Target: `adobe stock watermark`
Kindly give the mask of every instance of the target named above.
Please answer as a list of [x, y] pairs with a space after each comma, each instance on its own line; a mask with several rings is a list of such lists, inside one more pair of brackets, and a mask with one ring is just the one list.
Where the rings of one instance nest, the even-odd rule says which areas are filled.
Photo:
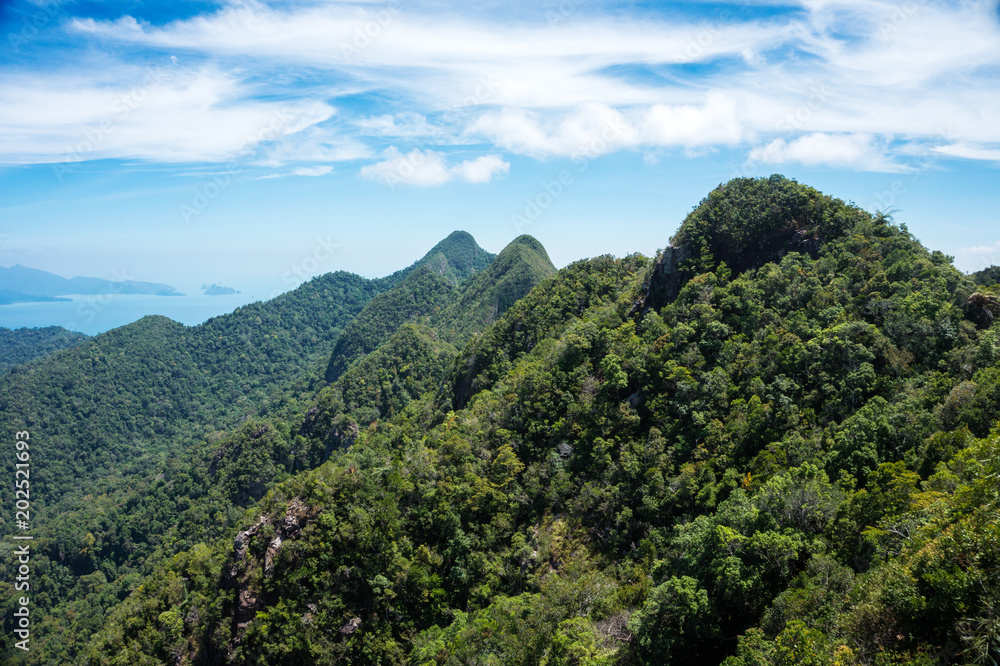
[[73, 171], [73, 165], [86, 160], [87, 156], [101, 148], [105, 141], [129, 115], [146, 101], [151, 91], [163, 83], [164, 71], [157, 68], [148, 68], [140, 84], [115, 98], [110, 107], [108, 115], [97, 123], [82, 130], [82, 140], [68, 147], [64, 158], [51, 165], [60, 184], [66, 175]]
[[[488, 101], [502, 85], [501, 81], [493, 74], [478, 77], [470, 94], [442, 114], [441, 121], [444, 125], [451, 126], [458, 125], [468, 119], [473, 109]], [[416, 175], [428, 162], [428, 154], [422, 149], [416, 149], [406, 153], [401, 153], [394, 157], [392, 168], [379, 175], [378, 180], [394, 191], [397, 185], [405, 183]], [[427, 139], [424, 143], [425, 148], [448, 140], [448, 134], [441, 125], [434, 125], [427, 135]]]
[[533, 224], [560, 198], [575, 181], [576, 175], [585, 172], [593, 159], [608, 152], [624, 133], [626, 129], [620, 120], [612, 117], [607, 119], [600, 133], [593, 138], [570, 156], [576, 172], [567, 169], [561, 170], [553, 179], [542, 181], [540, 190], [535, 195], [524, 198], [524, 206], [520, 211], [511, 214], [511, 221], [517, 233], [523, 233], [524, 228]]
[[192, 219], [203, 213], [231, 184], [234, 176], [240, 174], [247, 165], [258, 157], [263, 143], [273, 140], [286, 133], [287, 129], [299, 119], [300, 115], [290, 111], [286, 106], [272, 115], [268, 124], [254, 135], [247, 137], [237, 155], [237, 159], [226, 164], [224, 171], [213, 175], [195, 187], [191, 198], [186, 202], [179, 204], [178, 210], [181, 220], [186, 224], [190, 224]]
[[[908, 183], [910, 187], [920, 180], [927, 171], [931, 169], [942, 159], [941, 155], [934, 153], [926, 154], [918, 163], [908, 165], [908, 174], [907, 178], [898, 177], [892, 180], [884, 189], [880, 188], [873, 192], [874, 201], [869, 205], [869, 209], [886, 213], [896, 205], [908, 191]], [[956, 141], [956, 136], [950, 125], [940, 127], [936, 140], [947, 145]]]
[[555, 10], [547, 10], [545, 15], [550, 27], [555, 27], [569, 20], [576, 12], [580, 2], [572, 0], [563, 0]]
[[812, 84], [803, 103], [799, 105], [792, 111], [786, 114], [776, 125], [776, 129], [790, 131], [801, 130], [810, 119], [827, 104], [832, 94], [823, 84]]
[[[502, 85], [501, 80], [491, 73], [485, 76], [479, 76], [471, 93], [465, 97], [457, 104], [448, 109], [442, 116], [442, 121], [447, 124], [452, 125], [462, 122], [470, 116], [471, 110], [488, 101]], [[445, 133], [441, 127], [436, 126], [431, 136], [435, 138], [443, 137]]]
[[[115, 270], [111, 271], [112, 276], [111, 285], [107, 290], [98, 294], [88, 295], [76, 305], [76, 316], [86, 324], [92, 323], [98, 314], [104, 311], [107, 306], [113, 301], [115, 296], [119, 295], [123, 292], [126, 283], [134, 279], [126, 275], [125, 268], [120, 271]], [[73, 320], [62, 326], [68, 330], [73, 331], [80, 330], [78, 320]]]
[[879, 22], [879, 34], [882, 39], [887, 39], [897, 32], [914, 16], [920, 11], [921, 7], [927, 3], [927, 0], [909, 0], [894, 4], [891, 9]]
[[21, 29], [16, 32], [8, 32], [7, 37], [8, 45], [15, 54], [21, 54], [20, 48], [32, 40], [58, 16], [60, 2], [50, 1], [38, 5], [39, 10], [30, 15], [23, 16]]
[[[714, 18], [700, 24], [697, 32], [689, 35], [684, 47], [683, 54], [677, 53], [674, 58], [679, 62], [683, 62], [685, 57], [688, 61], [693, 61], [701, 57], [723, 33], [726, 27], [733, 23], [738, 14], [727, 7], [718, 10]], [[744, 0], [739, 6], [744, 9], [750, 5], [750, 0]]]
[[[775, 124], [775, 131], [782, 132], [796, 132], [803, 131], [813, 116], [828, 104], [833, 94], [823, 83], [810, 83], [803, 95], [801, 103], [786, 113]], [[751, 150], [744, 162], [734, 167], [731, 177], [751, 177], [758, 174], [761, 166], [770, 163], [777, 153], [786, 147], [785, 143], [776, 139], [771, 141], [764, 146]]]
[[355, 27], [354, 38], [351, 42], [341, 42], [340, 47], [341, 54], [345, 62], [349, 64], [354, 64], [356, 60], [362, 57], [364, 51], [370, 47], [382, 35], [383, 31], [391, 25], [394, 17], [401, 13], [399, 2], [391, 2], [386, 8], [376, 11], [370, 21]]
[[294, 288], [318, 275], [321, 267], [342, 249], [342, 245], [334, 241], [328, 234], [326, 237], [317, 237], [313, 249], [289, 267], [282, 276], [282, 282], [289, 286], [285, 288], [277, 288], [271, 292], [270, 298], [272, 299], [289, 290]]

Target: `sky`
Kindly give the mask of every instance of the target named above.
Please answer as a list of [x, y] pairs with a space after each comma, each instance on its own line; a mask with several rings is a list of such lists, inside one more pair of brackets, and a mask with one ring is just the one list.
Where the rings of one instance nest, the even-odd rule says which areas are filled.
[[732, 178], [780, 173], [871, 211], [890, 212], [930, 249], [943, 250], [965, 272], [1000, 263], [1000, 10], [997, 3], [959, 0], [748, 2], [416, 1], [152, 1], [16, 0], [0, 4], [0, 267], [21, 264], [61, 274], [164, 282], [185, 290], [207, 282], [277, 294], [328, 270], [346, 270], [374, 278], [407, 266], [454, 229], [466, 229], [487, 249], [496, 253], [522, 232], [539, 238], [557, 266], [600, 254], [656, 253], [709, 190]]

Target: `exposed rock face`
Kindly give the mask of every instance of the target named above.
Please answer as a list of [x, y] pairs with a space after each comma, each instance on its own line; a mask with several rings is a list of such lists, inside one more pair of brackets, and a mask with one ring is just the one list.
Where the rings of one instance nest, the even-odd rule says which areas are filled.
[[[266, 522], [262, 515], [252, 527], [238, 534], [234, 541], [235, 562], [229, 576], [237, 588], [237, 607], [235, 615], [236, 628], [241, 631], [250, 620], [254, 618], [259, 607], [257, 595], [250, 588], [246, 573], [249, 547], [251, 541], [259, 532]], [[245, 575], [239, 575], [242, 568]]]
[[687, 248], [678, 248], [667, 246], [655, 266], [644, 296], [634, 305], [630, 314], [640, 313], [644, 314], [651, 309], [658, 310], [676, 298], [684, 281], [684, 277], [681, 267], [682, 262], [691, 256]]
[[252, 574], [253, 568], [262, 566], [251, 553], [250, 547], [254, 540], [270, 525], [274, 526], [275, 532], [264, 553], [262, 568], [265, 579], [271, 576], [276, 565], [277, 557], [284, 542], [298, 535], [308, 522], [316, 516], [317, 511], [312, 511], [298, 498], [294, 498], [288, 504], [284, 515], [280, 522], [274, 523], [265, 516], [261, 516], [250, 528], [237, 534], [234, 540], [234, 563], [229, 575], [229, 583], [236, 593], [236, 609], [234, 615], [234, 639], [230, 647], [231, 652], [240, 642], [246, 627], [266, 605]]
[[350, 635], [356, 632], [362, 623], [362, 620], [359, 618], [353, 618], [339, 628], [339, 633], [346, 635]]

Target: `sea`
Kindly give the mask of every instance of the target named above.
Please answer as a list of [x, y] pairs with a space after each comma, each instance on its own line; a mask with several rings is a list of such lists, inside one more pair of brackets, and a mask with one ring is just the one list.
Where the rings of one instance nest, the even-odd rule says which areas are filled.
[[238, 307], [257, 301], [273, 298], [278, 292], [260, 290], [260, 293], [250, 292], [226, 295], [208, 296], [200, 293], [171, 296], [107, 294], [97, 295], [66, 295], [71, 301], [66, 302], [19, 303], [0, 306], [0, 327], [11, 328], [58, 326], [89, 335], [95, 335], [136, 321], [147, 315], [162, 315], [180, 323], [191, 326], [197, 325], [213, 317], [231, 312]]

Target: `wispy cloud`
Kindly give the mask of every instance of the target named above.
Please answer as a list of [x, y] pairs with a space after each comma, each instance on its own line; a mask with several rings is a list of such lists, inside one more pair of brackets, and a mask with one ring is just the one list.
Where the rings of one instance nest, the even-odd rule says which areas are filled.
[[1000, 148], [994, 147], [987, 147], [962, 143], [958, 143], [934, 148], [934, 152], [948, 156], [976, 160], [980, 160], [1000, 162]]
[[162, 162], [226, 162], [264, 142], [275, 142], [331, 117], [336, 109], [317, 99], [280, 102], [246, 98], [236, 77], [212, 67], [182, 71], [172, 69], [124, 67], [111, 79], [103, 75], [79, 78], [63, 74], [38, 80], [29, 76], [0, 75], [0, 161], [11, 163], [66, 162], [111, 158], [141, 159]]
[[276, 173], [259, 176], [258, 180], [274, 179], [292, 176], [318, 177], [327, 175], [333, 172], [334, 168], [331, 166], [315, 166], [313, 167], [299, 167], [287, 172]]
[[[458, 18], [433, 3], [386, 4], [333, 2], [277, 5], [251, 0], [230, 3], [211, 13], [154, 26], [129, 15], [110, 22], [81, 16], [65, 23], [75, 37], [122, 54], [109, 75], [97, 75], [92, 64], [24, 78], [0, 76], [0, 160], [19, 162], [54, 160], [108, 114], [111, 101], [134, 85], [135, 72], [124, 64], [130, 56], [168, 53], [200, 65], [179, 71], [82, 158], [115, 156], [164, 161], [216, 161], [228, 159], [278, 108], [291, 107], [305, 120], [267, 145], [259, 159], [268, 164], [323, 163], [376, 158], [389, 142], [409, 150], [368, 165], [364, 174], [380, 173], [403, 154], [430, 155], [429, 148], [489, 143], [494, 149], [539, 158], [675, 147], [693, 151], [738, 146], [759, 163], [825, 164], [849, 169], [899, 171], [901, 156], [918, 152], [973, 159], [995, 160], [1000, 132], [1000, 34], [994, 2], [802, 0], [797, 7], [762, 18], [743, 14], [740, 5], [688, 15], [635, 17], [578, 4], [554, 21], [543, 12], [522, 10], [505, 24], [470, 10]], [[461, 177], [442, 159], [429, 157], [411, 182], [437, 183]]]

